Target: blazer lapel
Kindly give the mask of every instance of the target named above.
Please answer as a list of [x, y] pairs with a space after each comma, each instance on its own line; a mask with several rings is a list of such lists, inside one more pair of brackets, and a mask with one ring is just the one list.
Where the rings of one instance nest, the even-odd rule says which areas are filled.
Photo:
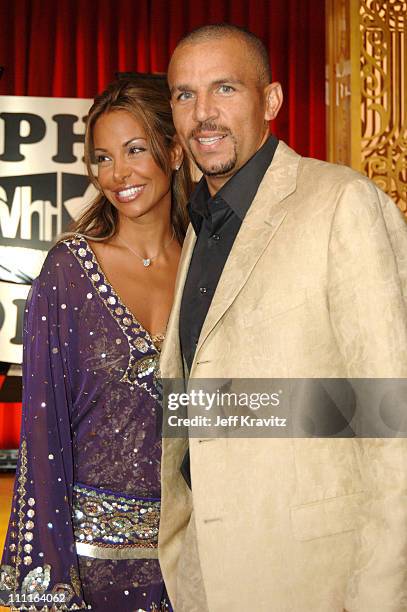
[[167, 332], [160, 359], [160, 370], [162, 378], [183, 378], [183, 373], [182, 356], [181, 354], [179, 332], [179, 319], [181, 303], [184, 287], [196, 239], [195, 233], [190, 223], [185, 239], [179, 264], [175, 288], [175, 296], [167, 328]]
[[195, 354], [195, 361], [202, 345], [209, 334], [233, 302], [247, 281], [254, 267], [271, 240], [281, 225], [288, 211], [282, 201], [295, 190], [300, 156], [280, 140], [273, 160], [260, 185], [257, 193], [246, 215], [225, 265], [202, 329]]

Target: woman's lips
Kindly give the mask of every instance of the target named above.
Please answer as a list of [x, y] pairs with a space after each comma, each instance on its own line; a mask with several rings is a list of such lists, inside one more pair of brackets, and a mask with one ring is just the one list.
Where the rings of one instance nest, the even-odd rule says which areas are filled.
[[127, 187], [115, 192], [116, 199], [121, 203], [125, 203], [130, 202], [137, 198], [143, 191], [146, 185], [135, 185]]

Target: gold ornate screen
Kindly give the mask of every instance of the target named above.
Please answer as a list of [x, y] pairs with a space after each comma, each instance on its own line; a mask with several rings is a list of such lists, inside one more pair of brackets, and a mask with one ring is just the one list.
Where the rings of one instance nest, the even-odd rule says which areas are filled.
[[407, 211], [407, 49], [406, 41], [407, 11], [407, 0], [327, 0], [328, 98], [328, 154], [331, 161], [348, 164], [366, 174], [395, 200], [403, 212]]

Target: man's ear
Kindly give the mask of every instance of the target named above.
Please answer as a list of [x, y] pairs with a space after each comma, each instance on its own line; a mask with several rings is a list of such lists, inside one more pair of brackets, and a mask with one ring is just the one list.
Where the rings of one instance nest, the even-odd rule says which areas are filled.
[[283, 94], [281, 84], [277, 81], [266, 86], [264, 90], [266, 104], [265, 115], [265, 120], [268, 121], [275, 119], [282, 105], [283, 99]]
[[173, 170], [178, 170], [182, 164], [184, 157], [183, 149], [178, 140], [177, 136], [173, 137], [173, 142], [171, 150], [170, 155], [171, 166]]

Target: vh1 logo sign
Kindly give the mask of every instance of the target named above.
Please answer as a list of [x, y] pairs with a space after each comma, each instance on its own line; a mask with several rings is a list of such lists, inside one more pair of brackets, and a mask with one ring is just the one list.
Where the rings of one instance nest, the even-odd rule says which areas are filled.
[[27, 247], [47, 251], [55, 237], [68, 225], [86, 202], [87, 195], [91, 200], [93, 192], [86, 193], [89, 184], [83, 160], [84, 121], [92, 101], [79, 99], [18, 97], [0, 97], [0, 245]]
[[92, 102], [88, 99], [79, 99], [0, 96], [0, 361], [21, 363], [21, 318], [23, 314], [22, 303], [29, 290], [30, 281], [37, 276], [47, 253], [57, 236], [65, 230], [95, 196], [95, 190], [88, 180], [83, 159], [85, 119]]

